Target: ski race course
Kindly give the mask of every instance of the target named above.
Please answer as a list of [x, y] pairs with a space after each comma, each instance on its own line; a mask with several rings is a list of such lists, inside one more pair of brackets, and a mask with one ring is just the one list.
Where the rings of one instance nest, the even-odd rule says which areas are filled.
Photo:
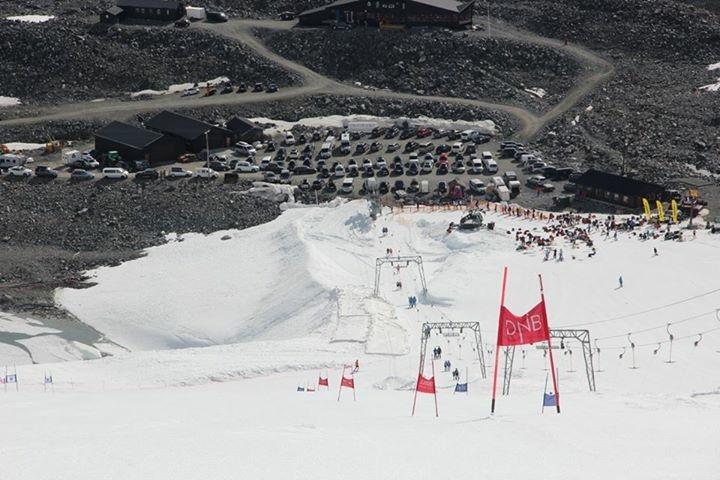
[[[549, 222], [486, 212], [484, 222], [495, 222], [495, 229], [447, 232], [448, 224], [460, 220], [461, 211], [391, 213], [389, 209], [373, 221], [365, 200], [306, 208], [290, 206], [273, 222], [246, 230], [170, 236], [168, 244], [150, 249], [140, 259], [90, 272], [94, 287], [58, 290], [55, 301], [116, 344], [105, 358], [17, 366], [18, 385], [6, 384], [0, 414], [1, 479], [249, 479], [548, 478], [717, 479], [720, 471], [720, 287], [720, 240], [703, 230], [681, 242], [639, 239], [637, 233], [591, 234], [597, 253], [556, 240], [553, 248], [563, 249], [564, 261], [546, 260], [540, 247], [516, 251], [515, 230], [540, 232]], [[489, 414], [503, 266], [509, 269], [505, 306], [517, 313], [527, 311], [540, 301], [538, 274], [543, 276], [550, 328], [588, 328], [592, 339], [597, 392], [589, 392], [581, 346], [577, 341], [553, 342], [563, 413], [547, 407], [540, 413], [549, 364], [543, 350], [531, 345], [517, 346], [510, 395], [498, 395], [495, 414]], [[430, 335], [428, 349], [442, 347], [442, 359], [434, 361], [439, 415], [436, 419], [433, 395], [418, 394], [416, 416], [411, 416], [423, 322], [480, 322], [488, 378], [483, 379], [471, 332]], [[417, 267], [382, 270], [378, 297], [373, 296], [376, 258], [386, 256], [389, 248], [393, 255], [421, 255], [429, 293], [423, 295]], [[354, 389], [338, 389], [343, 367], [358, 360]], [[442, 370], [447, 359], [468, 385], [468, 393], [456, 393], [451, 373]], [[13, 361], [23, 356], [8, 346], [1, 352]], [[329, 389], [317, 386], [319, 376], [328, 377]], [[418, 296], [417, 308], [408, 308], [409, 296]], [[44, 375], [53, 375], [53, 384], [43, 385]], [[107, 353], [107, 344], [90, 346]], [[423, 375], [432, 375], [429, 359]]]

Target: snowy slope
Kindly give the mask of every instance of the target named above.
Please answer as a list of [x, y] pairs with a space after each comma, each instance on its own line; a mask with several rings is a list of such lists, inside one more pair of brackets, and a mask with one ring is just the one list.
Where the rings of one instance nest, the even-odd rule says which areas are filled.
[[[290, 209], [271, 223], [248, 230], [185, 236], [184, 240], [150, 250], [145, 258], [95, 272], [97, 287], [57, 292], [62, 305], [115, 341], [137, 351], [99, 360], [18, 367], [20, 392], [10, 387], [0, 410], [0, 453], [13, 455], [0, 479], [139, 478], [267, 478], [332, 479], [463, 478], [717, 479], [720, 468], [720, 344], [720, 287], [716, 271], [720, 261], [720, 239], [702, 231], [685, 242], [641, 241], [634, 235], [620, 234], [617, 241], [596, 235], [597, 255], [589, 259], [587, 249], [562, 244], [566, 262], [543, 262], [541, 251], [516, 252], [513, 228], [540, 230], [545, 223], [488, 214], [497, 224], [494, 231], [445, 233], [449, 222], [459, 220], [460, 212], [387, 214], [371, 223], [363, 201], [338, 206]], [[480, 321], [485, 359], [492, 373], [502, 266], [509, 266], [508, 307], [520, 314], [539, 301], [537, 273], [543, 273], [551, 325], [588, 327], [601, 352], [594, 355], [598, 392], [588, 392], [580, 345], [571, 340], [555, 351], [564, 413], [539, 412], [548, 359], [535, 347], [518, 348], [510, 396], [498, 398], [497, 414], [489, 415], [491, 378], [483, 379], [469, 335], [430, 338], [470, 383], [470, 394], [453, 394], [451, 375], [436, 361], [440, 418], [434, 418], [432, 396], [420, 395], [416, 418], [409, 417], [413, 392], [406, 389], [417, 375], [420, 326], [424, 320]], [[399, 254], [422, 254], [429, 288], [428, 298], [421, 297], [418, 273], [411, 268], [383, 271], [380, 300], [371, 297], [375, 258], [388, 248]], [[361, 359], [356, 403], [347, 390], [337, 402], [337, 388], [342, 365]], [[329, 372], [330, 392], [300, 393], [295, 388], [315, 383], [319, 372]], [[47, 370], [55, 377], [55, 393], [45, 393], [41, 381]], [[407, 309], [407, 296], [415, 294], [421, 299], [418, 309]], [[671, 359], [666, 324], [674, 336]], [[627, 332], [635, 344], [635, 369]], [[196, 347], [161, 351], [156, 348]]]

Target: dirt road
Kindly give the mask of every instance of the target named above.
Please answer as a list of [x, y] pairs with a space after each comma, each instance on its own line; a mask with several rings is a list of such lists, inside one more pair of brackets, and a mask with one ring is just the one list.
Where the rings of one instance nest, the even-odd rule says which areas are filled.
[[520, 127], [517, 137], [525, 141], [532, 139], [540, 130], [572, 108], [584, 97], [613, 75], [614, 69], [612, 64], [593, 52], [577, 45], [565, 45], [562, 41], [542, 37], [518, 30], [503, 23], [494, 22], [486, 32], [470, 32], [474, 35], [485, 35], [521, 41], [561, 50], [586, 67], [586, 72], [579, 78], [575, 87], [552, 109], [541, 115], [519, 106], [490, 101], [438, 96], [425, 96], [381, 90], [369, 90], [338, 82], [279, 55], [269, 50], [253, 33], [255, 28], [288, 29], [295, 25], [291, 22], [263, 20], [234, 20], [226, 23], [216, 24], [202, 23], [192, 27], [207, 30], [245, 44], [259, 55], [300, 76], [302, 80], [301, 86], [282, 89], [275, 93], [266, 93], [219, 95], [204, 98], [168, 95], [142, 101], [128, 101], [110, 100], [102, 102], [87, 102], [49, 107], [41, 115], [0, 121], [0, 125], [24, 125], [54, 120], [77, 119], [112, 118], [119, 114], [130, 114], [163, 109], [252, 104], [323, 94], [343, 96], [362, 96], [392, 100], [420, 100], [426, 102], [442, 102], [504, 112], [518, 120]]

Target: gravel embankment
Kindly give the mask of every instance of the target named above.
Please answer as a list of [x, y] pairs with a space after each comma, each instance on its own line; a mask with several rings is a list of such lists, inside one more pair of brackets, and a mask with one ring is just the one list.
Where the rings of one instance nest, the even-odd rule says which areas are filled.
[[34, 24], [0, 20], [0, 49], [3, 53], [3, 72], [0, 76], [0, 95], [20, 98], [24, 104], [61, 103], [115, 97], [129, 98], [129, 93], [145, 90], [165, 90], [172, 84], [201, 82], [225, 75], [235, 82], [271, 81], [281, 86], [300, 83], [298, 77], [254, 53], [246, 46], [196, 29], [184, 30], [167, 27], [98, 27], [77, 19], [59, 18], [46, 23]]
[[[359, 28], [349, 31], [311, 30], [273, 31], [262, 30], [258, 32], [271, 49], [314, 70], [345, 82], [357, 82], [375, 87], [423, 95], [433, 95], [494, 100], [514, 103], [541, 110], [556, 103], [571, 89], [582, 68], [573, 59], [555, 50], [525, 43], [491, 38], [486, 38], [444, 30], [415, 28], [405, 32], [383, 31], [373, 28]], [[528, 93], [525, 88], [540, 88], [548, 92], [542, 99]]]

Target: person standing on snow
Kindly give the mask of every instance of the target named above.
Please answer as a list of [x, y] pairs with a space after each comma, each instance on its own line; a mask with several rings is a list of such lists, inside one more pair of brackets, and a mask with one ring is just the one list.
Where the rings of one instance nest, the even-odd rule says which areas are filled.
[[620, 276], [619, 277], [619, 288], [623, 288], [623, 279], [622, 275]]

